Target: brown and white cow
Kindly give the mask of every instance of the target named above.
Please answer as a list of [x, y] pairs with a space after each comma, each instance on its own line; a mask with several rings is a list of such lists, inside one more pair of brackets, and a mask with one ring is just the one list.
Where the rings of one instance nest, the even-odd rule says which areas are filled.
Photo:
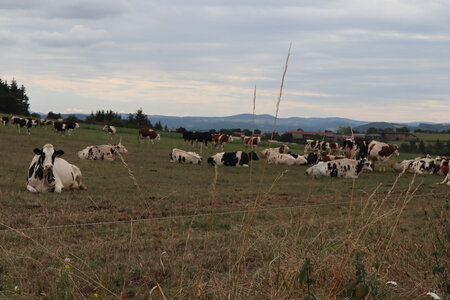
[[233, 138], [231, 135], [223, 134], [212, 134], [212, 144], [216, 147], [221, 146], [222, 150], [224, 149], [224, 145], [228, 142], [233, 142]]
[[144, 138], [148, 138], [148, 145], [150, 142], [151, 141], [153, 145], [154, 144], [154, 140], [160, 141], [160, 134], [157, 134], [154, 130], [146, 128], [142, 128], [139, 130], [139, 134], [138, 139], [139, 143], [142, 143], [142, 141]]
[[116, 128], [114, 126], [106, 125], [105, 125], [102, 130], [106, 132], [107, 132], [108, 136], [112, 139], [112, 138], [116, 133]]
[[246, 136], [242, 136], [242, 139], [244, 148], [250, 147], [253, 148], [257, 147], [258, 143], [262, 142], [261, 141], [261, 137], [260, 136], [254, 137]]
[[120, 143], [116, 145], [107, 145], [89, 146], [82, 150], [78, 152], [78, 156], [82, 159], [89, 160], [102, 160], [113, 161], [117, 152], [124, 154], [128, 153], [127, 149]]
[[342, 156], [337, 156], [326, 153], [328, 152], [323, 151], [320, 153], [321, 159], [321, 161], [326, 162], [336, 160], [343, 159], [346, 157]]
[[373, 141], [369, 143], [368, 150], [368, 157], [373, 163], [373, 167], [375, 170], [375, 162], [380, 162], [382, 166], [380, 166], [380, 171], [382, 167], [385, 172], [385, 168], [384, 163], [394, 154], [399, 157], [399, 147], [396, 145], [390, 145], [382, 142], [374, 141]]

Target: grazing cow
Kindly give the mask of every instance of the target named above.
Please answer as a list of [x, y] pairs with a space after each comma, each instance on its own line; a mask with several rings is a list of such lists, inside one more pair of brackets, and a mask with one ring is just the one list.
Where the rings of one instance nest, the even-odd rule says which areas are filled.
[[329, 148], [330, 150], [330, 144], [327, 142], [323, 141], [319, 141], [308, 139], [305, 141], [305, 145], [304, 152], [306, 155], [310, 150], [315, 152], [316, 151], [327, 151]]
[[27, 189], [31, 192], [55, 192], [59, 193], [64, 189], [77, 189], [86, 190], [86, 188], [81, 182], [81, 172], [78, 167], [69, 163], [60, 157], [65, 153], [61, 150], [55, 151], [53, 145], [49, 144], [45, 144], [42, 149], [35, 148], [34, 151], [35, 154], [29, 168], [27, 180]]
[[150, 142], [151, 141], [153, 145], [154, 144], [154, 140], [160, 141], [160, 134], [157, 134], [154, 130], [146, 128], [142, 128], [139, 130], [139, 134], [138, 139], [139, 143], [142, 143], [142, 141], [144, 138], [148, 138], [148, 145]]
[[45, 127], [49, 125], [51, 125], [54, 123], [50, 120], [46, 119], [40, 119], [40, 123], [39, 121], [40, 127], [44, 126]]
[[198, 154], [194, 152], [188, 152], [180, 149], [174, 148], [170, 154], [169, 152], [170, 162], [175, 162], [191, 164], [201, 164], [202, 161], [202, 157]]
[[358, 178], [359, 174], [364, 170], [371, 171], [373, 170], [371, 164], [367, 159], [358, 160], [344, 159], [339, 160], [326, 162], [321, 162], [311, 167], [306, 170], [306, 174], [314, 177], [325, 176], [335, 177], [354, 178]]
[[285, 153], [285, 151], [289, 150], [289, 147], [287, 145], [283, 144], [282, 146], [274, 148], [268, 148], [261, 151], [260, 153], [262, 156], [263, 157], [268, 157], [272, 152], [275, 153]]
[[32, 119], [25, 119], [17, 117], [12, 117], [11, 120], [13, 125], [15, 125], [19, 128], [18, 129], [20, 135], [21, 128], [27, 128], [28, 134], [31, 134], [30, 129], [32, 125]]
[[116, 133], [116, 128], [114, 126], [106, 125], [103, 127], [103, 131], [108, 132], [106, 133], [110, 136], [111, 140], [112, 138]]
[[78, 156], [82, 159], [89, 160], [103, 160], [114, 161], [116, 152], [124, 154], [128, 153], [127, 149], [123, 145], [119, 143], [119, 144], [111, 146], [112, 145], [107, 145], [89, 146], [82, 150], [78, 152]]
[[297, 156], [297, 158], [289, 154], [280, 153], [274, 152], [269, 152], [268, 160], [268, 164], [282, 165], [286, 165], [290, 166], [295, 165], [304, 165], [308, 162], [307, 161], [303, 156]]
[[242, 136], [242, 139], [244, 148], [251, 147], [252, 149], [257, 147], [260, 142], [261, 142], [261, 138], [260, 136], [254, 137], [246, 136]]
[[7, 125], [9, 121], [9, 117], [7, 116], [3, 116], [2, 119], [2, 125], [5, 126]]
[[222, 150], [224, 149], [224, 145], [228, 142], [233, 142], [233, 138], [231, 135], [221, 134], [213, 134], [211, 135], [212, 139], [212, 142], [215, 147], [221, 146]]
[[394, 154], [399, 157], [399, 147], [396, 145], [389, 145], [385, 143], [376, 141], [372, 141], [369, 145], [368, 155], [368, 159], [372, 161], [373, 163], [374, 168], [375, 166], [375, 162], [377, 161], [381, 163], [380, 169], [380, 171], [382, 166], [385, 172], [385, 168], [384, 163]]
[[224, 152], [218, 153], [208, 158], [208, 162], [213, 166], [216, 165], [220, 166], [223, 165], [225, 166], [248, 167], [248, 163], [253, 160], [257, 160], [259, 159], [255, 152], [246, 153], [241, 151], [235, 152]]
[[55, 123], [54, 121], [54, 125], [55, 133], [56, 133], [60, 132], [62, 136], [64, 134], [67, 126], [68, 125], [64, 122], [60, 121], [56, 121]]
[[80, 128], [79, 124], [75, 122], [63, 122], [66, 124], [66, 128], [64, 128], [68, 130], [68, 132], [69, 136], [70, 136], [73, 130], [76, 129]]

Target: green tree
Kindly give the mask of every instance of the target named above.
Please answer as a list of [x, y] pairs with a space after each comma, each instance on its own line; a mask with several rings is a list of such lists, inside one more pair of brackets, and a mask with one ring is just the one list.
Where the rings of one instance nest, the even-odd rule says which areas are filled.
[[367, 129], [366, 133], [369, 134], [376, 134], [378, 133], [378, 129], [374, 127], [371, 127]]
[[350, 135], [352, 134], [352, 130], [351, 127], [341, 126], [340, 125], [336, 132], [339, 135]]
[[48, 116], [45, 118], [49, 119], [53, 119], [55, 120], [63, 117], [61, 115], [60, 113], [53, 113], [51, 110], [47, 115]]
[[410, 131], [411, 130], [407, 127], [406, 126], [398, 128], [396, 130], [397, 133], [409, 133]]

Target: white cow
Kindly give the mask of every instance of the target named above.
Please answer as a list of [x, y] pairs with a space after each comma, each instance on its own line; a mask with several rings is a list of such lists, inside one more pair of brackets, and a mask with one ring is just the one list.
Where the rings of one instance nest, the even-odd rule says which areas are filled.
[[282, 146], [273, 148], [267, 148], [261, 151], [260, 152], [263, 158], [264, 157], [269, 157], [269, 156], [271, 152], [278, 153], [285, 153], [290, 148], [287, 145], [283, 144]]
[[65, 153], [61, 150], [55, 151], [53, 145], [49, 144], [45, 144], [42, 149], [35, 148], [34, 151], [35, 154], [29, 168], [27, 180], [27, 189], [31, 192], [55, 192], [59, 193], [64, 189], [77, 189], [86, 190], [86, 188], [81, 182], [82, 175], [80, 169], [76, 166], [67, 162], [67, 161], [59, 157]]
[[201, 164], [202, 160], [202, 157], [198, 154], [194, 152], [188, 152], [180, 149], [174, 148], [173, 148], [171, 153], [169, 154], [171, 162], [175, 162], [191, 164]]
[[307, 160], [302, 156], [297, 156], [297, 158], [294, 158], [291, 154], [287, 154], [274, 152], [269, 152], [268, 163], [269, 164], [282, 165], [286, 165], [290, 166], [295, 165], [302, 165], [307, 164]]

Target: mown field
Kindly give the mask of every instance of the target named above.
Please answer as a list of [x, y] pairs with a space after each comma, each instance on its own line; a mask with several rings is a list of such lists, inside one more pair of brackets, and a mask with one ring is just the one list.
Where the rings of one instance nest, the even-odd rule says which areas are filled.
[[[364, 173], [356, 180], [333, 178], [312, 179], [305, 175], [306, 167], [267, 166], [264, 160], [254, 162], [251, 168], [213, 167], [206, 164], [207, 157], [219, 150], [203, 149], [204, 165], [184, 165], [169, 162], [169, 152], [174, 147], [199, 151], [196, 147], [184, 145], [179, 133], [161, 133], [161, 141], [151, 145], [137, 143], [137, 130], [120, 129], [113, 141], [117, 143], [120, 135], [129, 153], [113, 162], [80, 160], [76, 152], [90, 145], [109, 143], [109, 139], [99, 126], [83, 125], [70, 136], [55, 135], [51, 129], [36, 128], [29, 137], [10, 126], [0, 128], [0, 299], [91, 299], [95, 298], [150, 299], [198, 298], [205, 299], [304, 299], [310, 292], [320, 299], [345, 298], [353, 289], [356, 294], [368, 287], [371, 299], [424, 299], [427, 292], [434, 291], [444, 299], [448, 296], [449, 228], [448, 224], [450, 192], [449, 187], [438, 185], [442, 177], [404, 175], [400, 177], [390, 169], [383, 173]], [[81, 168], [87, 191], [65, 191], [61, 194], [31, 194], [25, 188], [26, 175], [35, 148], [47, 143], [65, 151], [63, 158]], [[226, 151], [241, 150], [240, 142], [226, 145]], [[293, 153], [302, 152], [302, 146], [291, 146]], [[387, 280], [397, 281], [398, 287], [386, 285]], [[418, 156], [402, 154], [397, 160]], [[308, 269], [307, 258], [313, 266]]]

